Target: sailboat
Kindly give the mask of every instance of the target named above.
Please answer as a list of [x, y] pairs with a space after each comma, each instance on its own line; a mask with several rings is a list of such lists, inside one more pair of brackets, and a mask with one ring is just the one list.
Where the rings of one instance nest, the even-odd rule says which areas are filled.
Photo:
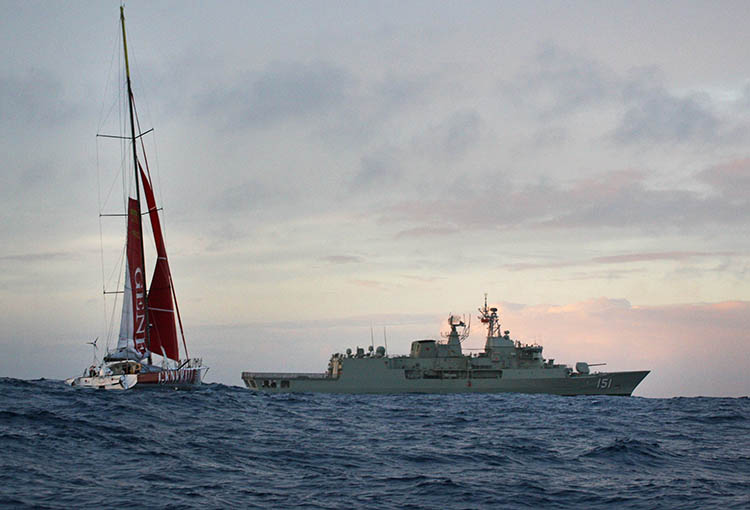
[[[84, 370], [81, 376], [69, 378], [65, 382], [71, 386], [104, 389], [125, 389], [149, 387], [185, 388], [199, 385], [208, 368], [202, 365], [202, 359], [189, 357], [169, 264], [151, 177], [142, 139], [143, 133], [136, 135], [137, 120], [128, 59], [124, 12], [122, 5], [120, 11], [128, 101], [130, 134], [124, 138], [131, 144], [135, 182], [135, 196], [127, 198], [127, 226], [124, 280], [120, 331], [115, 349], [107, 352], [100, 363], [96, 363], [96, 346], [94, 341], [94, 363]], [[156, 254], [156, 262], [150, 285], [146, 284], [141, 186], [152, 231]], [[182, 338], [184, 357], [180, 358], [177, 324]], [[162, 357], [160, 363], [154, 361], [154, 355]], [[140, 158], [138, 147], [139, 139], [141, 143]]]

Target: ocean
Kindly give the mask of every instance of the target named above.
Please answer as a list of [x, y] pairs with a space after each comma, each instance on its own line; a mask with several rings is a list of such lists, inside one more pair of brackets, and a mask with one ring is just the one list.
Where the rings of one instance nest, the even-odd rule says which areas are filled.
[[386, 509], [465, 509], [580, 508], [595, 509], [750, 508], [750, 398], [711, 398], [567, 397], [517, 394], [381, 395], [254, 394], [243, 388], [210, 383], [192, 391], [148, 391], [110, 392], [70, 388], [55, 380], [30, 380], [0, 379], [0, 507], [61, 509], [112, 506], [141, 508]]

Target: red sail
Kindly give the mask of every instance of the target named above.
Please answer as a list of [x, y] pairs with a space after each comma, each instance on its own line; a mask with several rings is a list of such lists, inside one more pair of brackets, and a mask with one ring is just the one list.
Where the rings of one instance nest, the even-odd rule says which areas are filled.
[[172, 360], [179, 360], [178, 342], [175, 324], [175, 311], [172, 296], [171, 275], [153, 191], [149, 181], [141, 167], [140, 172], [147, 204], [157, 252], [157, 260], [148, 294], [148, 309], [151, 326], [150, 333], [150, 349], [152, 353], [164, 355]]
[[127, 259], [132, 299], [133, 321], [133, 331], [132, 335], [135, 349], [143, 356], [146, 351], [146, 326], [145, 321], [146, 317], [145, 296], [145, 278], [141, 246], [140, 215], [139, 203], [135, 199], [129, 198], [128, 205]]

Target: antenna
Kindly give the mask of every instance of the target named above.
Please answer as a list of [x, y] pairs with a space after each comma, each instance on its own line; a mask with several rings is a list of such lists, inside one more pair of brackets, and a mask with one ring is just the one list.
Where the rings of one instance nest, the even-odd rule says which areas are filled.
[[388, 352], [387, 342], [386, 331], [386, 327], [384, 324], [383, 330], [384, 342], [385, 349], [386, 355]]
[[[471, 317], [469, 314], [468, 322], [465, 315], [460, 317], [457, 315], [450, 314], [448, 320], [450, 331], [449, 333], [441, 332], [440, 335], [444, 338], [450, 338], [454, 334], [458, 335], [459, 342], [463, 342], [470, 334], [470, 321]], [[458, 328], [462, 328], [459, 333]]]
[[460, 341], [462, 342], [467, 338], [469, 337], [471, 329], [471, 314], [468, 315], [468, 320], [464, 319], [466, 326], [465, 324], [464, 330], [460, 335]]
[[374, 349], [374, 336], [373, 325], [371, 321], [371, 344], [373, 351]]

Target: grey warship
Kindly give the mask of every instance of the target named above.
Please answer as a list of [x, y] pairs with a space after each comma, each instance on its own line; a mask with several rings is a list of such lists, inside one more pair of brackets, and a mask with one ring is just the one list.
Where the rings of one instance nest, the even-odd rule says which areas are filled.
[[479, 320], [488, 328], [484, 350], [474, 354], [463, 354], [461, 343], [468, 335], [468, 327], [465, 321], [455, 316], [449, 317], [450, 331], [444, 340], [425, 339], [413, 341], [409, 355], [387, 355], [384, 347], [370, 347], [368, 352], [359, 346], [355, 352], [348, 348], [346, 354], [336, 353], [331, 356], [326, 373], [292, 373], [242, 372], [242, 379], [250, 390], [270, 393], [303, 392], [363, 394], [368, 393], [390, 394], [397, 393], [496, 393], [507, 392], [570, 395], [608, 395], [629, 396], [650, 371], [592, 372], [588, 363], [578, 361], [574, 369], [542, 357], [542, 346], [524, 344], [510, 338], [510, 331], [501, 331], [497, 307], [488, 307], [486, 296], [484, 307], [479, 309]]

